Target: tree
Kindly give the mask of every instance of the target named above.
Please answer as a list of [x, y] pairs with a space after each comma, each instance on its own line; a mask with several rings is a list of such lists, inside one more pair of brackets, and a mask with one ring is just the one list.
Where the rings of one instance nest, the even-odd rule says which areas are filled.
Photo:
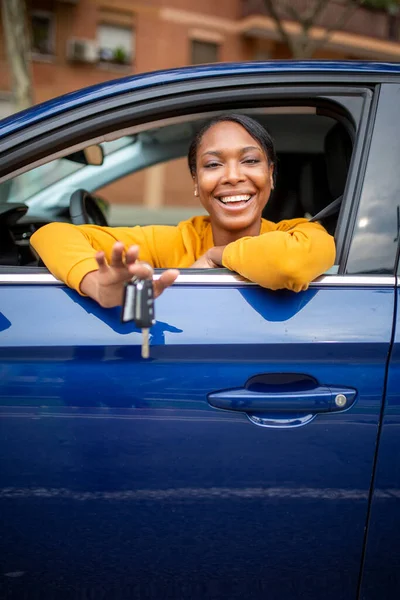
[[[314, 55], [315, 51], [328, 43], [333, 33], [343, 28], [357, 9], [361, 6], [383, 10], [393, 14], [393, 9], [397, 7], [399, 0], [343, 0], [339, 2], [335, 2], [336, 16], [320, 37], [311, 36], [312, 28], [320, 25], [320, 20], [332, 0], [306, 0], [302, 2], [293, 2], [293, 0], [264, 0], [265, 7], [275, 22], [276, 27], [281, 39], [288, 47], [294, 58], [310, 58]], [[292, 34], [284, 24], [286, 20], [297, 22], [300, 27], [300, 31]]]
[[384, 10], [392, 14], [399, 11], [399, 0], [361, 0], [360, 4], [369, 8], [380, 10]]
[[25, 109], [33, 104], [33, 91], [30, 52], [31, 47], [27, 13], [27, 8], [24, 0], [2, 0], [2, 16], [5, 42], [6, 42], [7, 55], [12, 77], [12, 88], [16, 112]]

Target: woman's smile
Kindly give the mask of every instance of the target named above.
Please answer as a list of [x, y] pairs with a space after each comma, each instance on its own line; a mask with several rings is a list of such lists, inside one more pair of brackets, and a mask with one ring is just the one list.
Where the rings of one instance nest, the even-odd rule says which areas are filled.
[[215, 198], [219, 203], [223, 205], [225, 209], [235, 211], [242, 210], [246, 208], [248, 204], [249, 204], [254, 200], [255, 196], [254, 194], [246, 194], [240, 193], [236, 194], [232, 193], [228, 195], [215, 196]]

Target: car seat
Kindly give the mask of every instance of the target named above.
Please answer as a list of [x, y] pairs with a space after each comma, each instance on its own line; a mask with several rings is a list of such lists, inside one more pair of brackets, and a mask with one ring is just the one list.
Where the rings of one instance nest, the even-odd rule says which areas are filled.
[[[301, 205], [304, 213], [313, 216], [333, 202], [343, 196], [346, 184], [352, 153], [352, 140], [346, 128], [340, 123], [336, 123], [325, 136], [323, 157], [314, 157], [309, 163], [304, 165], [300, 178], [299, 192]], [[335, 231], [337, 222], [337, 216], [340, 209], [340, 201], [335, 213], [320, 219], [325, 228], [333, 235]]]

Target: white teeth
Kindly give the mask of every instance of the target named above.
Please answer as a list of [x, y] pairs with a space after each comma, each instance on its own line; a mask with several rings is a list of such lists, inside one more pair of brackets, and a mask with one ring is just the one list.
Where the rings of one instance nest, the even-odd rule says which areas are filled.
[[224, 203], [228, 203], [241, 202], [250, 200], [251, 196], [252, 195], [236, 195], [232, 196], [220, 197], [219, 200]]

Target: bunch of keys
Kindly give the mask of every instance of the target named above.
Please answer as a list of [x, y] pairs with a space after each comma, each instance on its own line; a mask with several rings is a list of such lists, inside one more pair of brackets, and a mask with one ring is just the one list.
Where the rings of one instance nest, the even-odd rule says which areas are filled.
[[134, 321], [136, 326], [142, 329], [142, 348], [141, 352], [142, 358], [149, 359], [149, 330], [151, 326], [155, 324], [154, 300], [153, 287], [153, 283], [152, 279], [148, 279], [142, 280], [134, 277], [130, 282], [126, 284], [124, 297], [123, 301], [121, 319], [123, 323]]

